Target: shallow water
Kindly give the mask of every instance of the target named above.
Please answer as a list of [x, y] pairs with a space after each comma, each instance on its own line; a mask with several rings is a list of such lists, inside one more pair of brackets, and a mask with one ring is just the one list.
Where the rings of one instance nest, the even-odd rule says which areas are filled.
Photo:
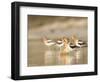
[[86, 46], [85, 48], [80, 48], [71, 52], [67, 53], [62, 53], [62, 49], [61, 51], [58, 47], [54, 46], [48, 48], [48, 47], [44, 45], [42, 41], [38, 40], [29, 40], [28, 43], [28, 59], [27, 63], [28, 61], [28, 66], [46, 66], [61, 65], [71, 65], [82, 64], [86, 64], [88, 63], [87, 58], [88, 60], [87, 56], [88, 58], [87, 51], [88, 51]]

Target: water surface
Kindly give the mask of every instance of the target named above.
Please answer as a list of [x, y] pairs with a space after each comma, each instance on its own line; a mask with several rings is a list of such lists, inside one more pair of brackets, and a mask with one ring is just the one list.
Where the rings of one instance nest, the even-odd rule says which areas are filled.
[[81, 64], [85, 64], [89, 63], [87, 61], [87, 56], [88, 58], [87, 53], [87, 47], [81, 48], [78, 49], [68, 53], [62, 53], [58, 47], [54, 46], [53, 46], [49, 48], [43, 44], [44, 43], [40, 40], [29, 40], [28, 47], [28, 66], [46, 66], [61, 65], [74, 65]]

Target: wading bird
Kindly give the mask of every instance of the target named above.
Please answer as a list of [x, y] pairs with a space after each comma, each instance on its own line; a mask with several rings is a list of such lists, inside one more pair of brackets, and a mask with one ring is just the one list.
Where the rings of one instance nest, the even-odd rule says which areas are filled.
[[71, 38], [73, 42], [78, 48], [85, 47], [87, 46], [87, 43], [81, 40], [79, 40], [75, 35], [71, 37]]
[[70, 44], [70, 40], [68, 38], [64, 37], [63, 38], [64, 47], [63, 52], [67, 52], [67, 53], [76, 49], [77, 46], [71, 43]]
[[55, 44], [55, 42], [54, 41], [49, 39], [45, 37], [43, 37], [43, 41], [44, 43], [49, 49], [50, 51], [50, 46], [56, 45]]
[[57, 39], [59, 40], [55, 41], [56, 42], [56, 46], [60, 48], [60, 52], [61, 51], [61, 47], [64, 45], [63, 40], [64, 39]]

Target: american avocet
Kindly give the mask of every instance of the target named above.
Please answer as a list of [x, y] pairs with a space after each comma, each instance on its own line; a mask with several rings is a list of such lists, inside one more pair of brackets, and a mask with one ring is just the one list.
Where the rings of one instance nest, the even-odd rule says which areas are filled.
[[43, 41], [46, 46], [48, 46], [49, 50], [50, 48], [49, 47], [56, 44], [55, 43], [53, 40], [48, 39], [45, 37], [43, 37]]
[[58, 39], [56, 42], [56, 47], [57, 45], [60, 49], [61, 52], [61, 47], [64, 45], [63, 40], [64, 39]]
[[87, 43], [81, 40], [79, 40], [75, 35], [71, 37], [72, 40], [75, 45], [80, 48], [82, 47], [86, 47], [87, 45]]
[[69, 52], [74, 50], [75, 48], [76, 50], [76, 46], [70, 43], [70, 40], [68, 38], [64, 37], [63, 39], [64, 45], [64, 50], [63, 51], [68, 53]]

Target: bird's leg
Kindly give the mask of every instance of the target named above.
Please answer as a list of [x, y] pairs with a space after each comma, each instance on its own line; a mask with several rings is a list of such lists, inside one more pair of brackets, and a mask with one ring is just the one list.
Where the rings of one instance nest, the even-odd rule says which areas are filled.
[[59, 55], [61, 52], [61, 46], [60, 48]]
[[50, 47], [48, 45], [48, 49], [50, 52]]

